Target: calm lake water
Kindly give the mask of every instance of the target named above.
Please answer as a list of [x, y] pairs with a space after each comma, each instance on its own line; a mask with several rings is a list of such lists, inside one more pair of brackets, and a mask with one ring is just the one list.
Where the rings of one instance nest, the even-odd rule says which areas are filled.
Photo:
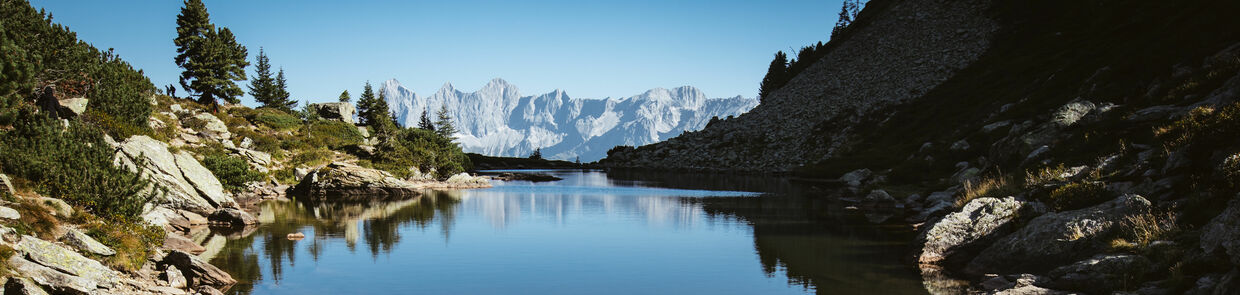
[[[865, 216], [828, 201], [807, 188], [781, 179], [678, 174], [563, 171], [541, 171], [565, 178], [554, 183], [499, 182], [491, 189], [431, 192], [422, 197], [403, 201], [337, 204], [312, 204], [297, 202], [270, 202], [262, 204], [261, 225], [238, 232], [211, 232], [198, 237], [209, 250], [201, 256], [233, 275], [240, 283], [227, 291], [232, 294], [879, 294], [926, 294], [920, 274], [899, 262], [913, 233], [882, 216]], [[288, 240], [287, 233], [304, 232], [306, 239]]]

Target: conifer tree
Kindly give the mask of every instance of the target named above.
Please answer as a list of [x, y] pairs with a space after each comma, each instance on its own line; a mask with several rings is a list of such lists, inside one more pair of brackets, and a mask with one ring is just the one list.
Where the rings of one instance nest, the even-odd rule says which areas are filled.
[[767, 74], [764, 77], [760, 86], [760, 95], [759, 93], [760, 102], [765, 102], [766, 97], [772, 92], [783, 86], [786, 82], [788, 62], [786, 54], [781, 51], [775, 54], [775, 57], [769, 66]]
[[184, 69], [180, 77], [180, 84], [193, 95], [197, 94], [199, 103], [214, 105], [221, 99], [233, 103], [240, 101], [236, 98], [245, 92], [235, 83], [246, 79], [245, 67], [249, 64], [246, 60], [247, 52], [244, 46], [237, 43], [232, 32], [226, 28], [217, 29], [210, 22], [207, 10], [201, 0], [185, 0], [183, 8], [177, 18], [177, 36], [174, 40], [178, 54], [175, 58], [176, 65]]
[[394, 121], [391, 116], [386, 100], [385, 94], [380, 91], [379, 97], [375, 97], [373, 89], [368, 81], [364, 87], [363, 93], [359, 98], [357, 107], [361, 124], [369, 126], [378, 134], [386, 134], [390, 131], [395, 131]]
[[418, 128], [431, 131], [435, 131], [435, 126], [433, 122], [429, 119], [428, 112], [425, 108], [423, 112], [422, 112], [418, 126]]
[[260, 51], [256, 59], [255, 70], [254, 74], [251, 78], [249, 87], [249, 93], [254, 99], [265, 107], [283, 107], [277, 99], [278, 91], [276, 80], [271, 70], [269, 59], [265, 54], [265, 50], [260, 47]]
[[351, 97], [348, 91], [346, 90], [345, 90], [340, 94], [339, 99], [339, 101], [342, 102], [349, 102], [351, 101]]
[[287, 111], [292, 111], [293, 108], [297, 106], [298, 102], [290, 99], [291, 95], [287, 89], [287, 81], [282, 68], [281, 67], [275, 79], [276, 81], [275, 103], [271, 106]]
[[435, 132], [445, 137], [452, 138], [453, 134], [457, 132], [452, 121], [452, 119], [449, 114], [446, 102], [442, 106], [440, 110], [437, 114], [438, 119], [434, 124], [436, 127]]

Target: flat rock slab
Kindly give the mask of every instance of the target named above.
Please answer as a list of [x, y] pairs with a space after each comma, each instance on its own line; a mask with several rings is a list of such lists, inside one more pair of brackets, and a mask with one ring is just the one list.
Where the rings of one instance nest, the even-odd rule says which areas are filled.
[[57, 294], [93, 294], [99, 287], [95, 281], [85, 278], [64, 273], [48, 267], [39, 264], [21, 257], [10, 257], [8, 263], [14, 273], [28, 277], [39, 285], [47, 287]]
[[59, 239], [66, 244], [74, 247], [82, 251], [104, 256], [109, 256], [117, 254], [114, 250], [99, 242], [93, 238], [73, 228], [66, 228], [66, 234]]
[[68, 274], [84, 278], [109, 287], [116, 277], [115, 272], [97, 261], [85, 257], [72, 250], [65, 248], [53, 243], [30, 236], [23, 236], [14, 248], [24, 255], [28, 259], [39, 264]]

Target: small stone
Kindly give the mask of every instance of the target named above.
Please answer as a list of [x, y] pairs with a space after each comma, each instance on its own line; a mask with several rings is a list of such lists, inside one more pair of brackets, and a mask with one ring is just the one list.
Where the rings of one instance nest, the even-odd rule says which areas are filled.
[[170, 287], [178, 288], [182, 289], [188, 287], [188, 282], [182, 271], [173, 265], [168, 265], [166, 270], [164, 272], [164, 278], [168, 283]]
[[286, 238], [289, 240], [300, 240], [305, 238], [305, 236], [303, 233], [297, 232], [299, 233], [292, 233], [288, 234]]
[[21, 218], [20, 214], [17, 210], [4, 206], [0, 206], [0, 218], [16, 220]]

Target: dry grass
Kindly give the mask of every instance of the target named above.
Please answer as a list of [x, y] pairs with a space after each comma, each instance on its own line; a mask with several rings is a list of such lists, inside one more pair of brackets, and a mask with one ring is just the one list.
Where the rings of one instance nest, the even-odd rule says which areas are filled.
[[1067, 180], [1062, 176], [1069, 170], [1062, 164], [1054, 167], [1046, 167], [1029, 171], [1026, 172], [1025, 184], [1028, 186], [1037, 186], [1057, 182], [1062, 182]]
[[1019, 186], [1010, 182], [1009, 177], [1005, 176], [995, 176], [991, 176], [982, 178], [978, 180], [969, 180], [965, 181], [963, 194], [956, 199], [955, 206], [959, 208], [971, 201], [978, 198], [985, 197], [1002, 197], [1020, 192]]
[[1127, 227], [1132, 242], [1139, 248], [1144, 248], [1154, 241], [1171, 239], [1176, 235], [1180, 233], [1182, 229], [1178, 223], [1177, 218], [1172, 212], [1161, 212], [1159, 213], [1145, 213], [1127, 217], [1124, 221], [1124, 225]]

